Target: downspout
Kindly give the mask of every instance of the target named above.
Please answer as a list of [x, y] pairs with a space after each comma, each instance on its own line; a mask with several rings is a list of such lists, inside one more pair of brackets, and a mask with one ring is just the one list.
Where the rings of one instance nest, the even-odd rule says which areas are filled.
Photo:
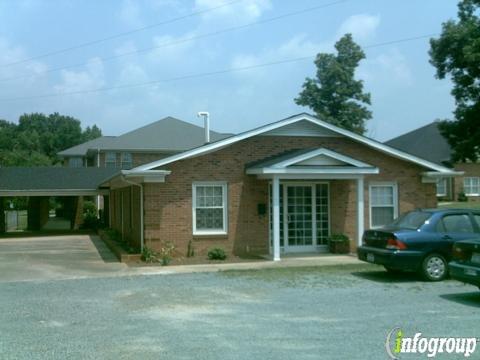
[[140, 190], [140, 226], [141, 230], [140, 237], [140, 243], [141, 247], [140, 249], [141, 253], [143, 253], [144, 245], [144, 191], [143, 184], [141, 183], [132, 182], [132, 181], [126, 179], [125, 176], [122, 176], [122, 180], [126, 183], [136, 186], [138, 186]]

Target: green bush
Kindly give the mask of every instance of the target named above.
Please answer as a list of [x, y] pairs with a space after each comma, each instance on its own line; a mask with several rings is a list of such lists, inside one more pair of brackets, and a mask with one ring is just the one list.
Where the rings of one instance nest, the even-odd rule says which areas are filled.
[[105, 232], [109, 239], [114, 241], [116, 242], [120, 242], [122, 241], [122, 237], [120, 232], [118, 230], [110, 228], [109, 228], [105, 230]]
[[460, 192], [458, 195], [458, 201], [461, 202], [467, 202], [468, 200], [468, 199], [464, 192]]
[[349, 243], [349, 239], [347, 235], [343, 234], [333, 234], [328, 238], [328, 242], [345, 243]]
[[91, 201], [85, 201], [83, 205], [83, 223], [82, 227], [86, 229], [90, 229], [97, 230], [100, 226], [100, 221], [97, 216], [97, 209], [95, 203]]
[[149, 263], [154, 263], [159, 262], [158, 255], [158, 253], [154, 251], [154, 250], [150, 248], [145, 246], [142, 252], [141, 257], [142, 261]]
[[222, 248], [214, 248], [210, 250], [209, 250], [207, 255], [210, 260], [224, 260], [228, 257], [227, 256], [225, 252]]

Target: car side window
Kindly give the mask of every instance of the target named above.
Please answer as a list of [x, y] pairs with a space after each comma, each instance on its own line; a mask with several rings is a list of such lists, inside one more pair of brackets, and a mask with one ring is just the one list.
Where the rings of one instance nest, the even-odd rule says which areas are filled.
[[[474, 233], [474, 229], [468, 214], [454, 214], [450, 215], [447, 215], [443, 217], [441, 221], [444, 230], [444, 232], [461, 233]], [[438, 231], [438, 225], [437, 228]]]

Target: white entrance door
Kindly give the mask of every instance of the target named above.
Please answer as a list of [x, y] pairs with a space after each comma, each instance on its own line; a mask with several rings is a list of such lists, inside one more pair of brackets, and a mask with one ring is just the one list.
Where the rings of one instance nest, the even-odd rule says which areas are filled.
[[315, 235], [315, 222], [314, 185], [296, 184], [289, 185], [284, 186], [286, 194], [284, 194], [285, 209], [284, 213], [286, 218], [284, 222], [286, 238], [285, 245], [285, 251], [290, 252], [303, 252], [316, 250]]

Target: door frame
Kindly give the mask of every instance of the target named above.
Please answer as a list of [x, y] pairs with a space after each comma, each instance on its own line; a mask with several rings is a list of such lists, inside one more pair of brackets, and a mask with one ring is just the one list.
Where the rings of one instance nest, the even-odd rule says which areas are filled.
[[[317, 205], [316, 192], [316, 184], [323, 184], [327, 185], [328, 191], [327, 190], [328, 204], [328, 234], [331, 235], [331, 205], [330, 182], [323, 180], [318, 181], [281, 181], [280, 184], [283, 185], [283, 202], [281, 205], [283, 208], [283, 241], [284, 245], [280, 248], [282, 253], [322, 252], [328, 252], [328, 245], [318, 245], [317, 230], [316, 209]], [[312, 245], [302, 246], [289, 246], [288, 243], [288, 193], [287, 195], [288, 186], [312, 186]], [[272, 248], [271, 239], [271, 234], [269, 235], [269, 247], [271, 252]], [[269, 232], [271, 233], [271, 224], [270, 223], [271, 218], [269, 214]], [[271, 201], [271, 192], [269, 191], [269, 204]], [[271, 182], [269, 182], [269, 189], [271, 188]]]

